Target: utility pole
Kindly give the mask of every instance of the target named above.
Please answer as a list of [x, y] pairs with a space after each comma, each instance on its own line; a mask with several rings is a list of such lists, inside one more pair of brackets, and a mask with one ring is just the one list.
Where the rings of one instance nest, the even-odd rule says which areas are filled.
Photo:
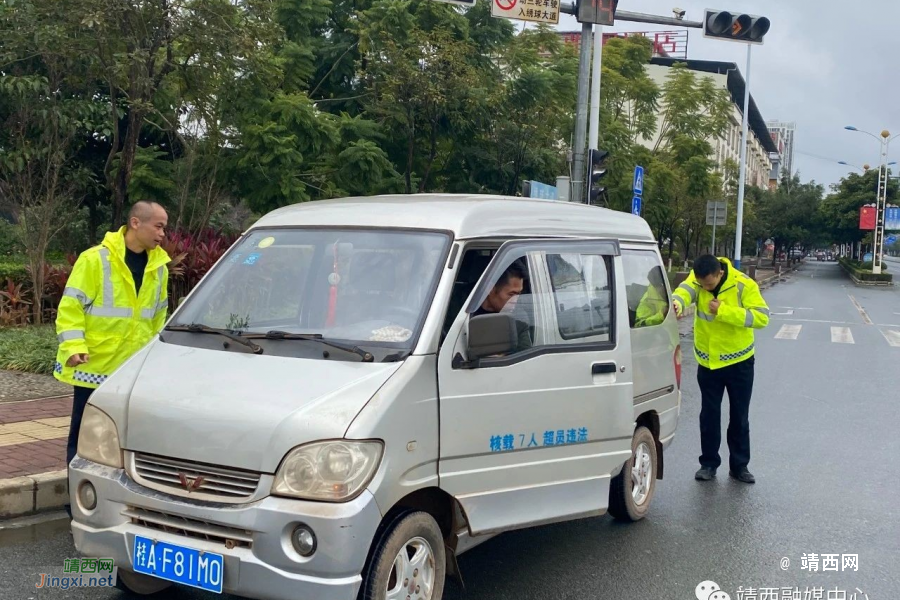
[[737, 218], [736, 223], [734, 257], [733, 263], [736, 269], [741, 270], [743, 211], [746, 173], [746, 161], [749, 113], [750, 85], [751, 50], [752, 46], [747, 44], [747, 63], [745, 79], [745, 90], [743, 108], [742, 129], [738, 196], [737, 201]]

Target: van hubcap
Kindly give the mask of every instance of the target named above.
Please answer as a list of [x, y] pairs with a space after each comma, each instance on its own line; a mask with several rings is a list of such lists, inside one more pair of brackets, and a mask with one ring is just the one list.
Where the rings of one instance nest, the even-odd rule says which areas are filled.
[[632, 497], [635, 504], [639, 506], [645, 502], [649, 495], [652, 478], [652, 468], [650, 450], [646, 443], [641, 442], [635, 450], [633, 458], [633, 466], [631, 471], [632, 481]]
[[394, 560], [388, 582], [386, 600], [431, 600], [435, 580], [435, 564], [433, 551], [429, 543], [421, 537], [416, 537], [406, 542]]

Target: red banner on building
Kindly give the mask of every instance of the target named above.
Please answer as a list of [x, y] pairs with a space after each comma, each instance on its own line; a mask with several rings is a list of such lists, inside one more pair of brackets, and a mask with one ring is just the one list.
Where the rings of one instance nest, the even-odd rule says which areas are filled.
[[877, 218], [877, 210], [875, 206], [862, 206], [860, 209], [860, 230], [875, 230]]

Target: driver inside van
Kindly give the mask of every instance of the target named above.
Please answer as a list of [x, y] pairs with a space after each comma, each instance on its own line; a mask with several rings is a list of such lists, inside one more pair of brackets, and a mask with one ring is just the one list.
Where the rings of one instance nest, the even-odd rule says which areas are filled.
[[533, 347], [528, 323], [521, 319], [526, 316], [522, 310], [517, 311], [519, 298], [523, 293], [527, 276], [527, 267], [519, 261], [514, 261], [502, 274], [479, 308], [471, 316], [475, 317], [487, 314], [515, 313], [518, 336], [517, 343], [514, 353]]

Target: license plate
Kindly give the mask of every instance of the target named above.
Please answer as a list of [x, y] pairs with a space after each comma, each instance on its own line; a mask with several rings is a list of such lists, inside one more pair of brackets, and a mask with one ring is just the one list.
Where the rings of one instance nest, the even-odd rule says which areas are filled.
[[177, 583], [217, 593], [222, 593], [223, 575], [224, 568], [222, 555], [198, 550], [160, 541], [156, 541], [140, 536], [135, 536], [133, 551], [133, 567], [135, 572], [149, 575]]

